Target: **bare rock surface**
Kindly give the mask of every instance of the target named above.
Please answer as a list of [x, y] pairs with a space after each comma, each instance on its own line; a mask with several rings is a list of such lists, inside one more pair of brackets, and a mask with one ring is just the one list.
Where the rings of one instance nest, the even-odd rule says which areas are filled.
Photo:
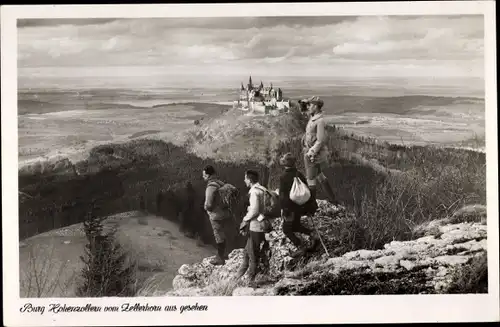
[[[451, 273], [469, 263], [476, 256], [487, 253], [487, 227], [481, 219], [477, 219], [472, 222], [462, 222], [452, 223], [447, 219], [427, 223], [415, 228], [415, 239], [408, 241], [393, 241], [376, 250], [361, 249], [330, 258], [321, 250], [301, 260], [293, 259], [289, 254], [296, 249], [283, 235], [280, 218], [273, 221], [274, 230], [267, 236], [272, 250], [270, 264], [270, 272], [266, 275], [257, 275], [257, 285], [248, 285], [245, 279], [236, 282], [233, 278], [242, 261], [243, 249], [233, 250], [224, 266], [212, 266], [207, 258], [198, 263], [181, 265], [174, 280], [173, 289], [165, 295], [178, 296], [215, 296], [219, 295], [246, 296], [337, 294], [410, 294], [445, 293], [451, 281]], [[342, 209], [331, 205], [327, 202], [319, 200], [319, 210], [314, 218], [314, 222], [320, 231], [329, 252], [336, 243], [335, 237], [329, 231], [334, 230], [335, 221], [353, 220]], [[346, 283], [358, 284], [353, 291], [345, 287]], [[305, 219], [304, 224], [311, 226], [311, 221]]]

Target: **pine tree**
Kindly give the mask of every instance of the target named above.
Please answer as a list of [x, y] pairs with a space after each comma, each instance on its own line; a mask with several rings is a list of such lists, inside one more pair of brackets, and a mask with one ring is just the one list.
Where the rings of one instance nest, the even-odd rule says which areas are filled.
[[88, 242], [85, 247], [85, 255], [79, 257], [85, 265], [81, 273], [82, 283], [77, 290], [77, 296], [86, 297], [133, 296], [135, 292], [133, 288], [134, 284], [135, 263], [129, 262], [127, 253], [122, 248], [115, 240], [116, 228], [106, 233], [103, 232], [103, 219], [94, 214], [94, 210], [90, 211], [84, 223], [84, 228], [86, 236]]

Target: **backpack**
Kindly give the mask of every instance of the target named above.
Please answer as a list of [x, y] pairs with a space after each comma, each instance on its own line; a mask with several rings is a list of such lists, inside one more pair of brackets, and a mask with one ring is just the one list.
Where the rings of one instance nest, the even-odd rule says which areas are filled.
[[238, 189], [234, 185], [227, 183], [222, 183], [214, 182], [209, 184], [211, 186], [216, 186], [220, 201], [224, 209], [232, 210], [236, 204], [239, 200], [240, 193]]
[[301, 206], [305, 204], [311, 197], [311, 194], [308, 186], [297, 176], [294, 179], [291, 190], [290, 189], [289, 197], [291, 201]]
[[273, 219], [281, 216], [280, 204], [278, 195], [275, 191], [270, 191], [266, 188], [262, 186], [258, 187], [260, 189], [264, 192], [264, 209], [262, 213], [267, 219]]

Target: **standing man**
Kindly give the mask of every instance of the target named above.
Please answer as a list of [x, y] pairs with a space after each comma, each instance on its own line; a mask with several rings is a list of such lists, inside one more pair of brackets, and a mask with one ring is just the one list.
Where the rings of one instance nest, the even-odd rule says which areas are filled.
[[[267, 260], [263, 258], [266, 245], [265, 233], [270, 222], [263, 217], [264, 205], [264, 194], [265, 190], [259, 183], [259, 176], [257, 172], [252, 170], [245, 171], [244, 181], [246, 186], [250, 188], [249, 193], [249, 203], [248, 210], [240, 225], [240, 230], [247, 234], [247, 242], [244, 251], [244, 255], [243, 262], [236, 275], [236, 279], [241, 278], [248, 270], [250, 283], [253, 284], [259, 268], [260, 259]], [[248, 233], [246, 230], [248, 227]]]
[[217, 250], [217, 254], [215, 258], [210, 261], [211, 264], [216, 265], [224, 265], [227, 258], [226, 252], [227, 236], [227, 232], [229, 229], [231, 221], [231, 215], [228, 209], [224, 208], [219, 194], [217, 190], [225, 184], [217, 178], [215, 168], [209, 165], [204, 168], [202, 174], [202, 178], [207, 182], [207, 186], [205, 196], [204, 208], [208, 215], [213, 229]]
[[306, 172], [307, 182], [312, 195], [315, 199], [317, 190], [317, 181], [318, 181], [328, 197], [331, 203], [338, 204], [335, 197], [334, 193], [328, 180], [323, 172], [328, 168], [328, 150], [326, 144], [327, 137], [326, 132], [326, 124], [323, 117], [322, 108], [325, 102], [316, 96], [299, 101], [307, 106], [308, 112], [310, 116], [303, 139], [304, 160]]
[[[316, 201], [315, 197], [311, 196], [307, 203], [301, 206], [293, 202], [289, 196], [294, 182], [294, 178], [297, 177], [304, 183], [306, 183], [306, 179], [302, 173], [297, 170], [295, 157], [291, 153], [287, 153], [280, 158], [280, 163], [284, 168], [284, 172], [280, 178], [280, 185], [279, 192], [283, 221], [282, 231], [298, 250], [291, 256], [293, 257], [302, 254], [307, 250], [314, 250], [319, 245], [318, 241], [319, 241], [318, 235], [308, 228], [301, 224], [301, 216], [306, 212], [306, 206], [311, 206], [311, 202]], [[301, 239], [296, 236], [295, 233], [300, 233], [308, 235], [312, 241], [311, 247], [307, 249], [304, 245]]]

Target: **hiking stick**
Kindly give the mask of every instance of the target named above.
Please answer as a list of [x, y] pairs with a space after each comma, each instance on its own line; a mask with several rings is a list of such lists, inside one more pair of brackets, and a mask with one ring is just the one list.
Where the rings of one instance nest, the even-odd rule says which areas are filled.
[[314, 221], [310, 215], [309, 218], [310, 219], [313, 226], [317, 234], [324, 249], [328, 257], [330, 257], [330, 255], [327, 249], [319, 232], [319, 231], [316, 226], [314, 222]]

